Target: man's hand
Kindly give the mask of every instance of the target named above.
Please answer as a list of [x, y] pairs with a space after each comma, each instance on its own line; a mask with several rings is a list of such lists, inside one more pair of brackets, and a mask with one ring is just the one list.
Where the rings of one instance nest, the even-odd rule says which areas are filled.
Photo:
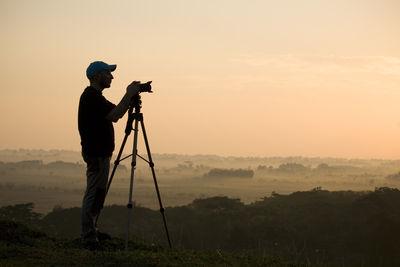
[[140, 83], [139, 81], [135, 81], [133, 82], [127, 86], [126, 93], [117, 106], [112, 110], [110, 112], [106, 117], [108, 119], [114, 122], [116, 122], [125, 114], [129, 107], [134, 96], [138, 96], [140, 91]]
[[132, 97], [135, 95], [137, 95], [140, 91], [140, 81], [133, 81], [132, 83], [128, 85], [126, 91], [129, 96]]

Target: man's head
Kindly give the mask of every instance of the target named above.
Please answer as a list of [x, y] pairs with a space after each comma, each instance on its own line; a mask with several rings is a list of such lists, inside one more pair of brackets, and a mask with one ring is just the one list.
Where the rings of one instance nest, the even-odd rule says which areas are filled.
[[110, 87], [113, 77], [114, 76], [110, 73], [115, 70], [117, 66], [115, 65], [110, 65], [104, 62], [100, 61], [96, 61], [91, 63], [88, 67], [86, 71], [86, 75], [87, 77], [90, 81], [91, 85], [95, 85], [101, 88], [101, 89], [108, 88]]

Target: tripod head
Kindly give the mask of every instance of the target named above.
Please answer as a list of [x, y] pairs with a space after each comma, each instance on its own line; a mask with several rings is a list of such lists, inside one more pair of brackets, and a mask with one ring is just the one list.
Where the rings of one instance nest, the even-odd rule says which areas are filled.
[[140, 111], [142, 102], [141, 99], [141, 98], [140, 94], [137, 94], [133, 96], [130, 103], [130, 109], [134, 109], [133, 108], [137, 111]]
[[139, 88], [140, 88], [138, 93], [132, 97], [130, 104], [130, 108], [129, 109], [131, 114], [133, 111], [134, 108], [136, 112], [136, 113], [140, 113], [141, 103], [142, 105], [140, 93], [146, 92], [149, 93], [153, 93], [151, 83], [153, 82], [151, 81], [147, 81], [149, 82], [139, 84]]

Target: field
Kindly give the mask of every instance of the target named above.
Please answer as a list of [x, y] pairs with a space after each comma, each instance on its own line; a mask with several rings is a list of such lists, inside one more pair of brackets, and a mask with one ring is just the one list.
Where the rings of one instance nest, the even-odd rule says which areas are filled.
[[[283, 194], [320, 188], [333, 191], [342, 190], [364, 191], [373, 190], [377, 187], [387, 187], [398, 188], [400, 184], [400, 160], [315, 158], [291, 157], [284, 158], [278, 157], [255, 158], [247, 157], [223, 157], [212, 155], [190, 155], [154, 154], [154, 159], [158, 181], [164, 206], [169, 207], [185, 205], [196, 199], [217, 196], [226, 196], [239, 199], [245, 203], [251, 203], [269, 195], [273, 192]], [[50, 212], [54, 207], [80, 207], [85, 185], [85, 166], [79, 152], [70, 151], [16, 150], [1, 150], [0, 155], [0, 206], [31, 202], [35, 203], [35, 210], [42, 213]], [[134, 200], [137, 205], [158, 210], [158, 203], [150, 170], [145, 162], [139, 159], [134, 184]], [[105, 205], [117, 204], [124, 205], [128, 202], [130, 172], [130, 163], [128, 158], [119, 166]], [[237, 175], [239, 171], [245, 172], [245, 175]]]

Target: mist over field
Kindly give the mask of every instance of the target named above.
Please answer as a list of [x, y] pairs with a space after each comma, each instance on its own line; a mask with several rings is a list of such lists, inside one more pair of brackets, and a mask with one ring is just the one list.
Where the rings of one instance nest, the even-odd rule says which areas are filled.
[[[366, 191], [381, 187], [399, 188], [400, 184], [400, 160], [358, 159], [291, 157], [225, 157], [213, 155], [154, 154], [153, 158], [155, 165], [157, 177], [164, 205], [168, 207], [185, 205], [197, 199], [219, 196], [225, 196], [239, 199], [245, 203], [251, 203], [271, 195], [271, 193], [287, 194], [298, 191], [305, 191], [317, 188], [333, 191], [343, 190]], [[86, 167], [79, 152], [60, 150], [0, 150], [0, 204], [5, 205], [34, 202], [36, 211], [43, 213], [49, 212], [55, 207], [80, 207], [86, 184], [85, 171]], [[137, 205], [154, 209], [159, 209], [153, 182], [148, 164], [138, 158], [138, 163], [134, 184], [134, 200]], [[105, 204], [127, 205], [130, 175], [130, 159], [126, 159], [119, 165]]]

